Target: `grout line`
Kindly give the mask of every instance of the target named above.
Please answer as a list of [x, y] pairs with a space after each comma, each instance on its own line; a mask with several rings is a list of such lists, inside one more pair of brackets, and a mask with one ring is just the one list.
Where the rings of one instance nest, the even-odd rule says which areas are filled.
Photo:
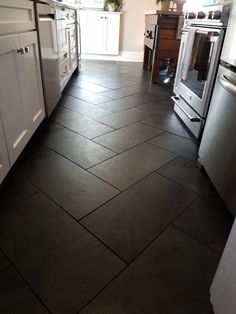
[[40, 298], [36, 292], [30, 285], [21, 273], [20, 271], [15, 265], [1, 247], [0, 250], [5, 257], [6, 257], [10, 264], [9, 267], [12, 267], [18, 275], [26, 285], [31, 291], [36, 298], [38, 299], [42, 306], [46, 309], [48, 313], [53, 314], [48, 308], [41, 298]]
[[219, 256], [223, 255], [222, 254], [205, 243], [197, 238], [177, 225], [174, 223], [177, 221], [173, 221], [175, 222], [172, 222], [172, 226], [173, 226], [190, 237], [194, 240], [205, 246], [205, 247], [209, 249], [213, 252]]
[[[10, 264], [7, 266], [0, 271], [0, 275], [6, 271], [11, 268], [11, 265]], [[0, 249], [1, 250], [1, 249]], [[3, 254], [3, 253], [2, 254]], [[4, 255], [5, 256], [5, 255]], [[5, 258], [6, 258], [6, 257]], [[8, 258], [7, 258], [8, 259]]]

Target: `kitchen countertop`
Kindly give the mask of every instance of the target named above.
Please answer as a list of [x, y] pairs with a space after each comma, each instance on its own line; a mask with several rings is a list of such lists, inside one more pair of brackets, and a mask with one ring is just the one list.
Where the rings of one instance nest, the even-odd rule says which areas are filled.
[[54, 6], [58, 6], [65, 7], [71, 9], [80, 9], [76, 6], [74, 6], [69, 4], [63, 3], [61, 3], [55, 0], [34, 0], [34, 2], [39, 3], [48, 4], [54, 7]]

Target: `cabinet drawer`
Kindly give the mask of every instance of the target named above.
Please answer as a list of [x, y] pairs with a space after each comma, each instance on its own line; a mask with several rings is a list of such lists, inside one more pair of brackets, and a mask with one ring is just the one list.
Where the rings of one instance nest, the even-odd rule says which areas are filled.
[[63, 90], [66, 81], [68, 76], [70, 67], [69, 63], [69, 59], [67, 58], [65, 59], [61, 62], [59, 66], [59, 70], [60, 80], [61, 90]]
[[0, 0], [0, 35], [10, 33], [36, 29], [35, 28], [35, 22], [34, 13], [33, 2], [26, 0], [10, 0], [12, 1], [6, 0]]
[[193, 134], [198, 139], [202, 131], [204, 124], [205, 121], [181, 98], [177, 96], [172, 96], [174, 97], [171, 97], [174, 102], [174, 110], [177, 114], [184, 122], [185, 124]]
[[74, 25], [70, 25], [70, 49], [74, 49], [72, 48], [76, 47], [76, 26]]
[[70, 53], [70, 62], [71, 70], [74, 71], [74, 70], [77, 66], [77, 51], [76, 47], [72, 49]]
[[156, 14], [147, 14], [149, 15], [145, 15], [145, 24], [150, 24], [157, 25], [158, 17], [158, 15]]
[[66, 14], [67, 24], [75, 24], [76, 22], [76, 11], [74, 10], [66, 9]]

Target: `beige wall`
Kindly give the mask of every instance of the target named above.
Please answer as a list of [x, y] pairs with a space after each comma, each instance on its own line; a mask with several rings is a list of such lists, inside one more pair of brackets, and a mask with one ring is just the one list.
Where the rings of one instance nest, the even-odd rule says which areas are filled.
[[156, 10], [157, 6], [154, 0], [123, 0], [123, 10], [122, 8], [123, 13], [121, 19], [121, 32], [120, 51], [126, 51], [141, 52], [143, 51], [144, 27], [144, 12], [150, 10]]

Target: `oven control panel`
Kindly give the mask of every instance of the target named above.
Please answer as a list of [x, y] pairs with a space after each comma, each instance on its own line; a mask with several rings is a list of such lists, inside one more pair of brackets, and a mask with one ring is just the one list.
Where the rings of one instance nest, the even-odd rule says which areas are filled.
[[185, 16], [185, 22], [186, 26], [189, 25], [199, 24], [212, 25], [226, 26], [228, 22], [230, 12], [231, 8], [231, 4], [227, 4], [223, 5], [224, 4], [221, 5], [205, 7], [204, 10], [196, 12], [187, 12]]

